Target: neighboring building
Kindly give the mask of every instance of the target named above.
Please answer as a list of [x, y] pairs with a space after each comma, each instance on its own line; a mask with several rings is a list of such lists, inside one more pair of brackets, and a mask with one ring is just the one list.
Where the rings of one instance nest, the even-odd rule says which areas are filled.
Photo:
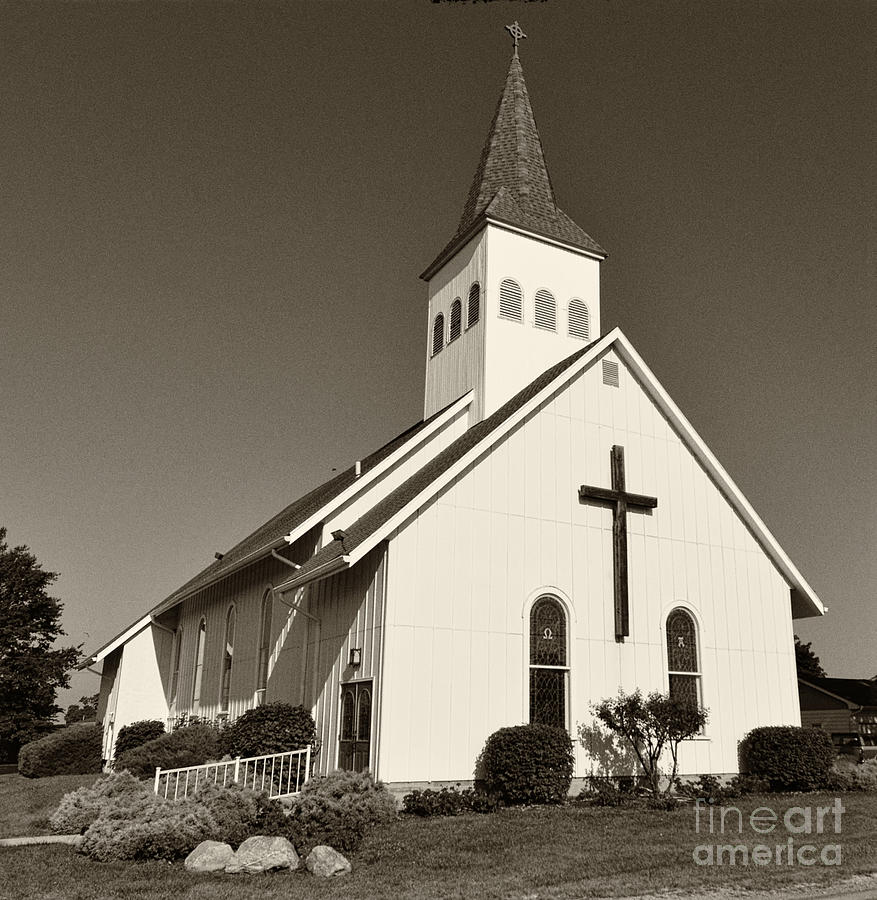
[[852, 735], [860, 735], [867, 746], [877, 746], [877, 684], [874, 680], [818, 677], [798, 677], [798, 685], [802, 724], [821, 728], [831, 734], [839, 746]]
[[[313, 709], [321, 742], [317, 770], [367, 767], [392, 784], [468, 781], [487, 736], [499, 727], [530, 721], [555, 722], [577, 735], [577, 724], [592, 722], [590, 704], [623, 689], [661, 690], [702, 701], [711, 711], [706, 731], [681, 749], [681, 773], [736, 772], [738, 740], [753, 726], [800, 723], [792, 619], [823, 614], [823, 605], [619, 328], [601, 336], [599, 276], [604, 250], [556, 206], [516, 49], [461, 219], [454, 236], [423, 274], [427, 287], [424, 420], [281, 512], [93, 655], [88, 664], [103, 663], [101, 706], [108, 757], [120, 725], [143, 718], [236, 716], [260, 702], [284, 699]], [[577, 745], [576, 775], [618, 770], [609, 746]]]

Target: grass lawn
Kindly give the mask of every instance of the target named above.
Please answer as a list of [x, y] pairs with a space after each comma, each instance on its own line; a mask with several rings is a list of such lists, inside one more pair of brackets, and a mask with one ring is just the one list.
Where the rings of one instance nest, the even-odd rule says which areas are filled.
[[[665, 889], [706, 890], [729, 886], [759, 894], [802, 883], [831, 884], [858, 873], [877, 871], [877, 842], [873, 835], [877, 812], [877, 794], [845, 794], [841, 834], [833, 833], [833, 817], [826, 817], [826, 834], [793, 834], [796, 849], [805, 844], [841, 844], [841, 866], [786, 864], [752, 865], [697, 866], [692, 859], [694, 847], [707, 844], [786, 845], [789, 835], [781, 820], [773, 834], [757, 835], [745, 819], [743, 835], [737, 833], [737, 815], [725, 818], [733, 833], [709, 835], [707, 817], [701, 819], [701, 832], [696, 834], [694, 809], [688, 805], [672, 812], [582, 807], [507, 809], [493, 815], [427, 819], [404, 818], [370, 836], [352, 857], [353, 875], [325, 883], [301, 873], [257, 876], [191, 876], [178, 863], [102, 864], [89, 861], [65, 845], [0, 849], [0, 897], [4, 900], [107, 900], [129, 898], [156, 900], [241, 900], [271, 898], [290, 900], [330, 897], [395, 898], [528, 898], [532, 900], [647, 894]], [[757, 806], [773, 808], [780, 817], [792, 806], [813, 807], [820, 806], [834, 805], [834, 794], [753, 797], [737, 803], [745, 817]], [[0, 784], [0, 805], [6, 807], [6, 784]]]
[[56, 808], [63, 795], [80, 787], [92, 784], [98, 775], [69, 775], [35, 779], [25, 778], [17, 774], [0, 775], [0, 837], [14, 837], [45, 834], [49, 833], [48, 818]]

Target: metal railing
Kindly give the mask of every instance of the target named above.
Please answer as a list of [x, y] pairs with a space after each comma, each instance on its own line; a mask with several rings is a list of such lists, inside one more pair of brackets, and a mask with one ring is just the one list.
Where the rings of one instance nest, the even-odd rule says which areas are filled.
[[267, 791], [271, 799], [290, 796], [299, 792], [310, 773], [312, 748], [259, 756], [206, 763], [201, 765], [169, 769], [155, 768], [154, 793], [174, 800], [185, 799], [196, 791], [199, 786], [209, 783], [223, 786], [234, 783], [259, 791]]

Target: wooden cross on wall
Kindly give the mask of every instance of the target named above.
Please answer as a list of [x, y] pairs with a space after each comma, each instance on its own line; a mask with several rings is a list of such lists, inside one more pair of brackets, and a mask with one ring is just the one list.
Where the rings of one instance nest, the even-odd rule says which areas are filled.
[[615, 632], [617, 641], [621, 642], [630, 634], [629, 623], [628, 584], [627, 569], [627, 509], [652, 509], [657, 507], [657, 498], [643, 495], [627, 493], [625, 489], [624, 448], [614, 444], [611, 451], [611, 489], [582, 485], [579, 490], [579, 502], [590, 500], [613, 505], [613, 553]]

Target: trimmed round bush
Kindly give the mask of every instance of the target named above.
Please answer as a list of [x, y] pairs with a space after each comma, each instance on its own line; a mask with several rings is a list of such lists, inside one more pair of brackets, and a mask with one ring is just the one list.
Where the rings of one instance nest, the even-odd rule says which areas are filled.
[[740, 758], [742, 770], [766, 781], [773, 791], [813, 790], [827, 785], [835, 756], [835, 750], [828, 733], [814, 727], [780, 726], [767, 726], [754, 729], [745, 736], [740, 747]]
[[528, 724], [499, 729], [488, 738], [480, 758], [483, 769], [485, 790], [509, 805], [559, 803], [566, 799], [572, 779], [574, 760], [571, 740], [565, 729], [539, 724]]
[[138, 747], [147, 742], [162, 736], [165, 732], [164, 724], [159, 720], [141, 720], [122, 727], [119, 731], [116, 740], [114, 753], [116, 757], [127, 751]]
[[221, 731], [213, 727], [201, 725], [182, 728], [154, 739], [116, 756], [113, 767], [117, 770], [127, 769], [139, 779], [154, 776], [156, 766], [166, 769], [199, 765], [206, 762], [222, 759], [223, 753], [220, 740]]
[[301, 706], [294, 707], [287, 703], [278, 702], [257, 707], [246, 712], [222, 731], [222, 747], [227, 754], [233, 757], [250, 757], [301, 749], [315, 742], [316, 736], [315, 724], [310, 712]]
[[300, 855], [305, 855], [316, 845], [327, 844], [336, 849], [349, 851], [355, 849], [370, 829], [396, 819], [395, 799], [381, 782], [375, 782], [369, 772], [336, 771], [326, 776], [312, 778], [304, 786], [288, 814], [286, 835]]
[[495, 798], [483, 791], [468, 788], [461, 791], [455, 787], [444, 787], [437, 791], [430, 789], [412, 791], [403, 797], [402, 805], [405, 813], [423, 817], [444, 816], [453, 816], [465, 813], [488, 813], [496, 811], [499, 805]]
[[43, 777], [66, 774], [83, 774], [100, 773], [103, 767], [101, 755], [102, 751], [102, 728], [99, 724], [75, 724], [59, 730], [23, 746], [19, 751], [18, 770], [21, 775], [27, 777]]
[[109, 806], [133, 802], [138, 798], [146, 797], [150, 792], [148, 786], [128, 772], [115, 772], [97, 780], [92, 786], [82, 787], [75, 791], [65, 794], [49, 820], [50, 827], [55, 833], [66, 834], [82, 833], [98, 819], [102, 811]]

